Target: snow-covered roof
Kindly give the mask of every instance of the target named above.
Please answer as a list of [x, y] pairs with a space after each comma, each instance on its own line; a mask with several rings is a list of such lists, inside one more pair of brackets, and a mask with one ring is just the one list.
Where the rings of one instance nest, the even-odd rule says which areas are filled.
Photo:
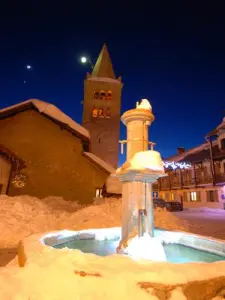
[[217, 130], [222, 129], [224, 129], [225, 127], [225, 117], [224, 117], [221, 124], [219, 126], [218, 124]]
[[109, 194], [122, 194], [122, 184], [120, 180], [114, 175], [116, 174], [112, 174], [107, 178], [106, 183], [106, 192]]
[[83, 127], [77, 123], [58, 108], [54, 105], [47, 102], [36, 99], [31, 99], [24, 101], [8, 107], [1, 109], [0, 110], [0, 114], [4, 113], [11, 110], [18, 108], [25, 105], [33, 104], [34, 107], [41, 113], [43, 113], [56, 120], [67, 125], [73, 130], [88, 138], [90, 138], [89, 132]]
[[104, 169], [109, 173], [112, 174], [110, 173], [115, 173], [116, 170], [110, 165], [92, 153], [88, 152], [84, 152], [83, 154], [98, 165], [102, 167]]
[[[167, 159], [167, 161], [172, 161], [176, 162], [178, 161], [185, 160], [185, 157], [189, 156], [190, 154], [194, 154], [200, 152], [200, 151], [209, 149], [209, 143], [204, 143], [194, 148], [190, 148], [192, 149], [186, 151], [181, 154], [179, 154], [172, 156]], [[214, 146], [218, 144], [218, 143], [216, 140], [212, 142], [213, 147]]]

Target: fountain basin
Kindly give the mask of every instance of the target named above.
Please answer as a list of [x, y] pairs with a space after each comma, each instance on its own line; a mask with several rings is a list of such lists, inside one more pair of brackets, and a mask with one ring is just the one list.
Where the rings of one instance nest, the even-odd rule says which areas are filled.
[[[183, 232], [160, 230], [162, 229], [155, 229], [155, 236], [162, 242], [166, 256], [168, 262], [176, 263], [199, 262], [206, 262], [225, 261], [225, 245], [224, 241], [188, 233]], [[107, 228], [105, 229], [99, 229], [76, 231], [61, 231], [46, 235], [41, 240], [43, 244], [58, 249], [66, 248], [79, 250], [85, 253], [92, 253], [100, 256], [104, 256], [116, 254], [116, 249], [119, 243], [121, 236], [121, 228]]]

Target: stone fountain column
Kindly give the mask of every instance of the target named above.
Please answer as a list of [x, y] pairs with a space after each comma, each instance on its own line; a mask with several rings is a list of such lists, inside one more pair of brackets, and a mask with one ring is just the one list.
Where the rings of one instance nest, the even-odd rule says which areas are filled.
[[147, 109], [140, 107], [137, 106], [136, 109], [133, 109], [126, 112], [122, 115], [121, 120], [123, 123], [127, 128], [127, 142], [126, 140], [127, 147], [127, 151], [126, 155], [127, 161], [131, 159], [135, 153], [148, 150], [149, 141], [148, 140], [148, 128], [154, 120], [154, 116], [151, 110], [152, 109]]
[[[120, 141], [123, 143], [127, 142], [127, 159], [123, 166], [116, 171], [116, 175], [122, 183], [122, 243], [128, 240], [130, 236], [134, 235], [136, 233], [141, 231], [140, 224], [140, 213], [144, 214], [145, 223], [145, 233], [148, 233], [152, 238], [154, 235], [154, 216], [152, 196], [152, 183], [156, 181], [161, 176], [163, 176], [164, 172], [163, 165], [160, 170], [149, 169], [147, 166], [150, 162], [146, 161], [146, 168], [142, 166], [141, 168], [131, 166], [133, 157], [138, 153], [142, 152], [146, 158], [152, 157], [155, 162], [158, 158], [161, 163], [161, 158], [158, 152], [152, 150], [148, 151], [148, 146], [153, 143], [148, 141], [148, 126], [150, 126], [154, 119], [154, 117], [150, 103], [145, 98], [137, 107], [124, 113], [121, 118], [123, 124], [127, 126], [127, 141]], [[145, 164], [145, 161], [140, 163]]]

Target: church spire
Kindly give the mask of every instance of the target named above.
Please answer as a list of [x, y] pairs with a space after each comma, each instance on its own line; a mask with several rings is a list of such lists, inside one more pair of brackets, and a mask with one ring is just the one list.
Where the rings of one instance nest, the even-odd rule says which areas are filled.
[[104, 44], [99, 56], [92, 72], [92, 76], [95, 77], [104, 77], [109, 78], [116, 79], [115, 72], [114, 74], [113, 66], [111, 60], [106, 44]]

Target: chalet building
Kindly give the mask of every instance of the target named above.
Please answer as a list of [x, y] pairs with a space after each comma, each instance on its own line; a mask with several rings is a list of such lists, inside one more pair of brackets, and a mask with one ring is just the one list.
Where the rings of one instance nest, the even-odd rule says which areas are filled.
[[46, 102], [35, 99], [31, 99], [0, 110], [0, 194], [6, 194], [10, 196], [23, 195], [29, 195], [41, 198], [49, 196], [60, 196], [70, 200], [76, 200], [86, 204], [92, 203], [94, 197], [101, 195], [103, 186], [110, 173], [114, 173], [118, 162], [118, 145], [120, 126], [120, 113], [122, 84], [120, 78], [116, 79], [109, 54], [106, 45], [104, 45], [92, 73], [87, 75], [84, 84], [83, 119], [82, 127], [55, 106]]
[[168, 177], [161, 178], [158, 182], [156, 186], [159, 192], [159, 197], [167, 201], [179, 201], [183, 202], [184, 208], [195, 208], [204, 207], [225, 209], [225, 117], [222, 123], [213, 131], [205, 137], [206, 141], [204, 144], [187, 151], [183, 148], [178, 148], [178, 154], [170, 158], [167, 160], [176, 163], [187, 163], [191, 165], [191, 167], [186, 169], [184, 168], [173, 168], [173, 166], [167, 169]]

